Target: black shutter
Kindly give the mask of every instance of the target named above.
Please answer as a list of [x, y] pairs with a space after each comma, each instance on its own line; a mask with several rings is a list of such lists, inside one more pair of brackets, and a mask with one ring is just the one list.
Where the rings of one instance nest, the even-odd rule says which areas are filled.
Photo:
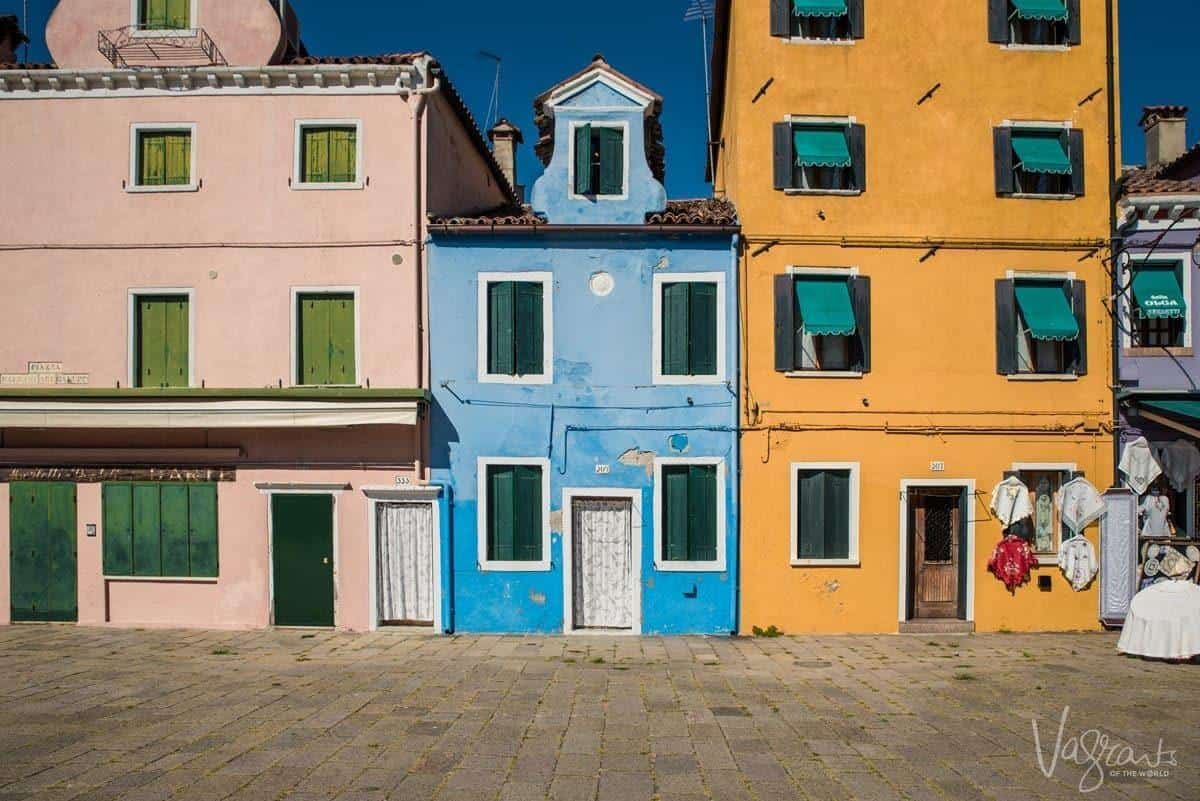
[[856, 39], [864, 39], [865, 29], [864, 0], [849, 0], [847, 5], [849, 22], [850, 34], [851, 38]]
[[773, 127], [774, 188], [778, 190], [792, 188], [794, 158], [792, 136], [792, 127], [790, 123], [775, 123]]
[[1081, 280], [1074, 280], [1070, 287], [1072, 306], [1079, 330], [1079, 335], [1076, 341], [1075, 358], [1071, 371], [1075, 374], [1081, 376], [1087, 374], [1087, 341], [1088, 321], [1086, 311], [1086, 282]]
[[850, 289], [856, 321], [856, 329], [858, 333], [859, 359], [858, 369], [865, 374], [871, 371], [871, 318], [870, 305], [871, 293], [869, 277], [858, 276], [850, 279]]
[[848, 141], [852, 162], [852, 168], [854, 172], [855, 189], [862, 193], [866, 190], [866, 179], [867, 175], [866, 160], [865, 126], [858, 124], [851, 124], [848, 130]]
[[1081, 17], [1080, 0], [1067, 0], [1069, 16], [1068, 23], [1068, 43], [1073, 46], [1080, 45], [1082, 40], [1081, 31]]
[[1082, 129], [1071, 129], [1067, 135], [1069, 155], [1072, 169], [1071, 178], [1071, 194], [1078, 196], [1083, 196], [1085, 192], [1084, 136]]
[[770, 32], [773, 37], [791, 37], [791, 12], [792, 4], [791, 0], [770, 0]]
[[1016, 333], [1016, 312], [1014, 282], [1010, 279], [998, 279], [995, 284], [996, 339], [997, 373], [1001, 375], [1012, 375], [1017, 372]]
[[990, 43], [1008, 44], [1010, 40], [1009, 27], [1009, 0], [988, 0], [988, 30]]
[[994, 128], [995, 183], [997, 196], [1011, 195], [1014, 191], [1012, 132], [1011, 128], [1004, 126]]
[[775, 275], [774, 283], [775, 303], [775, 370], [781, 372], [789, 372], [795, 369], [795, 295], [794, 278], [791, 274]]

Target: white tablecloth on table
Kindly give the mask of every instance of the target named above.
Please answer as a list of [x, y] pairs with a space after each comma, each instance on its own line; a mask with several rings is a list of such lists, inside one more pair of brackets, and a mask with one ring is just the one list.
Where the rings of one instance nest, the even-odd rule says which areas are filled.
[[1154, 584], [1136, 594], [1132, 600], [1117, 647], [1119, 652], [1162, 659], [1186, 659], [1200, 654], [1200, 585], [1184, 580], [1172, 580]]

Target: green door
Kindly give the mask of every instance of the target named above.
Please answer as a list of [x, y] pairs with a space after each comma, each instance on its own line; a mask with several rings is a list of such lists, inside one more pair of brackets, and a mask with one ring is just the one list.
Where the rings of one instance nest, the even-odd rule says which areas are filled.
[[331, 495], [276, 494], [271, 497], [274, 610], [273, 624], [284, 626], [334, 626], [333, 541], [333, 499]]
[[76, 487], [72, 483], [16, 482], [10, 485], [10, 575], [11, 615], [13, 621], [77, 621]]

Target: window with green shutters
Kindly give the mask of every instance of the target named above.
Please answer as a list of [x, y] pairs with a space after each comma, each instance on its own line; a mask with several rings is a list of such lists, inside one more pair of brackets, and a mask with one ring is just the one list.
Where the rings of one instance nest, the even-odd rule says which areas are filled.
[[134, 384], [138, 387], [188, 387], [190, 383], [189, 354], [189, 298], [184, 295], [147, 295], [137, 297], [135, 301]]
[[801, 563], [814, 562], [847, 562], [857, 559], [856, 527], [856, 509], [857, 479], [856, 468], [812, 465], [800, 465], [795, 469], [793, 494], [794, 502], [794, 528], [793, 559]]
[[545, 350], [544, 299], [545, 285], [542, 281], [486, 281], [487, 343], [486, 373], [490, 375], [519, 377], [526, 376], [542, 376], [545, 372]]
[[358, 180], [357, 168], [358, 160], [358, 130], [356, 125], [340, 126], [327, 126], [314, 125], [302, 127], [300, 132], [299, 179], [302, 184], [355, 184]]
[[355, 354], [355, 296], [351, 293], [314, 293], [298, 295], [297, 328], [299, 336], [297, 364], [298, 368], [297, 383], [303, 385], [354, 385], [356, 381]]
[[624, 128], [587, 124], [575, 127], [574, 140], [574, 191], [576, 195], [591, 196], [617, 196], [625, 194], [625, 141]]
[[486, 495], [486, 562], [542, 562], [547, 556], [544, 552], [543, 466], [522, 464], [491, 464], [486, 467], [484, 491]]
[[139, 130], [137, 136], [135, 179], [138, 186], [147, 187], [172, 186], [190, 186], [192, 182], [191, 175], [191, 163], [192, 135], [189, 130]]
[[718, 466], [713, 464], [669, 464], [661, 466], [660, 483], [660, 560], [664, 563], [684, 563], [715, 562], [719, 559], [718, 530]]
[[138, 24], [139, 28], [147, 30], [176, 30], [189, 29], [191, 25], [191, 0], [139, 0], [139, 11]]
[[706, 281], [672, 281], [668, 279], [661, 283], [660, 293], [661, 340], [659, 358], [661, 377], [716, 377], [719, 372], [719, 333], [718, 317], [720, 313], [718, 283]]
[[120, 483], [104, 483], [102, 491], [103, 549], [103, 571], [106, 576], [130, 576], [188, 578], [214, 578], [218, 576], [217, 489], [216, 484], [160, 483]]

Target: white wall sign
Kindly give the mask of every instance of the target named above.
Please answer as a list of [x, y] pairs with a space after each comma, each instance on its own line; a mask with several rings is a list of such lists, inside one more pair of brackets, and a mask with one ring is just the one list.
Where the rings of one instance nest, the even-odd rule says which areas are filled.
[[89, 384], [90, 375], [86, 373], [70, 373], [64, 372], [62, 362], [40, 361], [33, 361], [27, 363], [27, 371], [23, 373], [0, 373], [0, 386], [23, 386], [27, 387], [40, 386], [84, 386]]

